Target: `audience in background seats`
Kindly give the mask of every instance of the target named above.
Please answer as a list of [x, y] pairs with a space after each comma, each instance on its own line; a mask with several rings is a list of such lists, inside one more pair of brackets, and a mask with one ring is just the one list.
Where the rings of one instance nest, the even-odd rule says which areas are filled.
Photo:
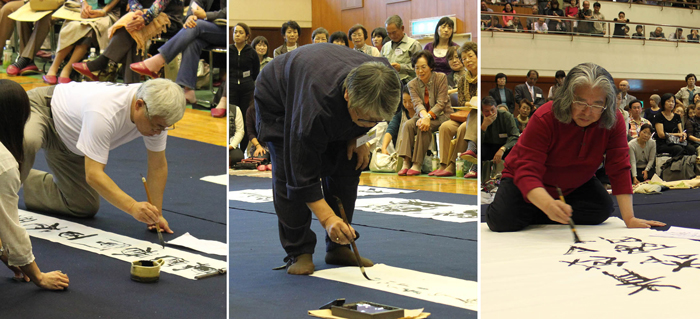
[[448, 94], [453, 94], [458, 92], [457, 86], [461, 78], [467, 75], [467, 72], [461, 60], [458, 47], [452, 46], [448, 49], [446, 57], [448, 62], [451, 69], [451, 72], [447, 74], [448, 86], [449, 87]]
[[[578, 1], [574, 0], [570, 0], [568, 6], [567, 6], [565, 1], [564, 10], [565, 16], [569, 18], [577, 18], [579, 9], [576, 3]], [[574, 21], [567, 20], [566, 22], [565, 20], [566, 30], [568, 32], [573, 32], [575, 24]]]
[[[530, 32], [533, 32], [533, 24], [539, 20], [538, 18], [532, 18], [528, 17], [527, 19], [526, 17], [526, 23], [527, 27]], [[531, 14], [534, 15], [539, 15], [539, 10], [537, 5], [536, 4], [531, 6]], [[546, 26], [546, 22], [545, 20], [545, 24]]]
[[539, 19], [531, 24], [531, 30], [536, 33], [547, 33], [548, 31], [548, 26], [545, 22], [545, 18], [539, 18]]
[[390, 40], [387, 33], [386, 29], [383, 27], [378, 27], [373, 30], [371, 35], [372, 41], [372, 43], [380, 52], [381, 53], [383, 45]]
[[666, 40], [665, 36], [661, 27], [657, 27], [656, 26], [655, 31], [650, 32], [650, 34], [649, 39], [652, 40], [652, 39], [657, 40]]
[[538, 72], [535, 70], [529, 70], [527, 74], [527, 80], [525, 84], [520, 84], [516, 86], [514, 92], [516, 104], [519, 105], [522, 99], [526, 99], [533, 103], [533, 113], [540, 106], [545, 103], [545, 97], [541, 88], [535, 86], [539, 76]]
[[644, 124], [648, 124], [651, 125], [650, 121], [642, 117], [641, 118], [642, 102], [635, 99], [630, 102], [629, 107], [629, 125], [628, 140], [632, 139], [637, 138], [639, 132]]
[[[73, 69], [94, 81], [100, 80], [93, 73], [107, 69], [110, 64], [120, 63], [124, 66], [124, 83], [136, 83], [140, 81], [140, 74], [127, 67], [133, 63], [141, 61], [142, 57], [139, 51], [145, 50], [147, 41], [157, 37], [166, 38], [171, 38], [184, 27], [182, 21], [183, 5], [183, 0], [129, 0], [129, 13], [118, 20], [110, 29], [111, 38], [105, 50], [94, 60], [86, 63], [82, 62], [72, 64]], [[199, 19], [205, 19], [208, 15], [203, 6], [193, 11], [191, 6], [188, 10], [186, 20], [191, 20], [190, 16], [194, 15]]]
[[550, 0], [537, 0], [538, 10], [539, 13], [540, 11], [540, 14], [546, 15], [550, 15], [546, 12], [549, 10], [551, 2]]
[[[48, 84], [67, 83], [71, 81], [70, 77], [72, 70], [72, 64], [78, 62], [84, 58], [90, 46], [93, 45], [99, 48], [106, 48], [108, 43], [108, 29], [119, 17], [120, 13], [117, 5], [120, 0], [109, 0], [101, 1], [94, 0], [90, 1], [82, 1], [81, 18], [99, 18], [98, 20], [90, 22], [77, 21], [73, 20], [65, 20], [61, 28], [55, 58], [47, 73], [43, 78], [44, 82]], [[60, 66], [72, 50], [72, 54], [57, 78]]]
[[452, 47], [458, 47], [458, 44], [452, 41], [455, 27], [453, 20], [448, 17], [442, 17], [436, 25], [433, 42], [428, 43], [423, 49], [429, 51], [433, 54], [435, 61], [435, 71], [447, 74], [451, 72], [447, 56], [448, 49]]
[[301, 33], [301, 28], [296, 21], [291, 20], [286, 22], [282, 25], [281, 32], [285, 43], [280, 46], [274, 50], [273, 58], [283, 54], [291, 51], [299, 47], [297, 42]]
[[422, 164], [432, 138], [432, 133], [438, 130], [440, 125], [447, 120], [453, 111], [448, 94], [447, 78], [445, 74], [434, 71], [435, 63], [432, 55], [428, 50], [423, 50], [412, 56], [412, 68], [416, 70], [417, 76], [407, 84], [416, 113], [420, 115], [407, 121], [401, 129], [401, 137], [403, 141], [398, 150], [398, 155], [404, 159], [402, 168], [398, 174], [411, 176], [421, 174]]
[[684, 129], [686, 117], [686, 111], [682, 103], [677, 99], [676, 98], [675, 107], [674, 105], [673, 113], [679, 115], [681, 118], [681, 128]]
[[247, 150], [248, 157], [265, 158], [270, 159], [269, 151], [267, 147], [262, 145], [258, 140], [259, 132], [257, 132], [256, 123], [256, 109], [253, 102], [245, 113], [245, 128], [246, 132], [245, 135], [249, 141], [248, 147], [243, 149]]
[[244, 129], [244, 119], [239, 107], [235, 105], [230, 105], [229, 114], [229, 143], [228, 147], [229, 149], [229, 167], [245, 158], [243, 151], [240, 146], [240, 143], [243, 138], [245, 134]]
[[522, 99], [520, 104], [519, 111], [516, 117], [517, 125], [520, 132], [522, 133], [525, 129], [529, 121], [529, 119], [532, 107], [532, 103], [526, 99]]
[[[602, 36], [606, 34], [607, 30], [606, 29], [607, 26], [606, 23], [600, 22], [594, 22], [593, 25], [593, 29], [591, 33], [598, 36]], [[593, 17], [593, 20], [605, 20], [605, 18], [604, 14], [600, 12], [601, 5], [598, 1], [593, 4], [594, 9], [592, 17]]]
[[626, 23], [629, 23], [629, 19], [625, 19], [625, 13], [621, 11], [620, 11], [617, 18], [613, 19], [613, 20], [621, 23], [616, 23], [614, 27], [613, 37], [624, 37], [625, 35], [625, 29]]
[[556, 94], [556, 90], [558, 90], [562, 85], [566, 76], [565, 72], [562, 70], [558, 70], [555, 74], [555, 83], [554, 85], [550, 87], [546, 101], [550, 101], [554, 99], [554, 95]]
[[375, 47], [365, 44], [368, 37], [367, 30], [360, 24], [356, 24], [348, 30], [348, 35], [351, 39], [355, 50], [362, 52], [369, 55], [377, 57], [381, 57], [379, 50]]
[[681, 101], [686, 108], [689, 104], [694, 104], [694, 101], [691, 101], [695, 94], [700, 93], [700, 89], [697, 88], [695, 84], [697, 80], [695, 74], [691, 73], [685, 76], [685, 81], [687, 86], [681, 88], [675, 95], [676, 98], [681, 100]]
[[[7, 40], [11, 37], [17, 22], [9, 17], [8, 16], [20, 8], [24, 5], [24, 1], [16, 0], [8, 0], [6, 1], [0, 1], [0, 45], [4, 46]], [[20, 42], [21, 46], [20, 51], [23, 49], [27, 39], [21, 38]], [[25, 23], [20, 23], [21, 27], [30, 27], [31, 24]], [[0, 61], [4, 58], [0, 55]], [[29, 32], [24, 32], [25, 35]]]
[[[502, 22], [502, 28], [507, 29], [511, 30], [515, 29], [515, 20], [513, 16], [501, 16]], [[515, 14], [517, 13], [513, 8], [511, 3], [507, 2], [506, 2], [504, 6], [503, 13], [508, 13]]]
[[387, 33], [391, 41], [386, 43], [382, 48], [381, 52], [383, 56], [387, 58], [390, 63], [399, 74], [401, 81], [405, 84], [416, 77], [416, 73], [412, 66], [412, 56], [423, 50], [417, 40], [408, 37], [404, 32], [404, 27], [402, 19], [397, 15], [392, 15], [385, 22]]
[[497, 104], [506, 104], [510, 112], [514, 114], [515, 110], [515, 104], [516, 102], [514, 94], [512, 90], [506, 87], [507, 79], [507, 75], [503, 73], [498, 73], [496, 76], [496, 82], [497, 86], [489, 91], [489, 96], [493, 97]]
[[655, 137], [657, 144], [656, 148], [657, 154], [668, 153], [672, 158], [681, 155], [690, 155], [695, 154], [695, 149], [690, 145], [683, 146], [678, 144], [670, 143], [668, 139], [669, 135], [678, 137], [680, 142], [686, 141], [687, 135], [684, 131], [683, 133], [681, 116], [672, 112], [675, 108], [675, 100], [673, 94], [667, 93], [661, 97], [660, 105], [661, 112], [655, 116], [653, 123], [656, 131]]
[[482, 160], [492, 160], [494, 164], [500, 165], [517, 141], [520, 133], [515, 120], [511, 113], [501, 110], [497, 110], [496, 107], [485, 100], [493, 100], [488, 96], [482, 103], [481, 110], [482, 111], [480, 131], [481, 132], [480, 149]]
[[685, 42], [686, 40], [683, 36], [683, 29], [681, 28], [677, 28], [675, 33], [674, 33], [670, 35], [668, 40], [671, 41], [676, 41]]
[[349, 47], [349, 41], [347, 36], [344, 32], [340, 31], [335, 31], [337, 32], [332, 33], [329, 40], [329, 43], [331, 43], [343, 46]]
[[653, 123], [654, 121], [654, 117], [658, 114], [660, 113], [660, 109], [659, 104], [661, 99], [659, 95], [657, 94], [653, 94], [655, 95], [650, 96], [650, 107], [644, 110], [644, 117], [648, 120]]
[[629, 102], [633, 100], [636, 100], [636, 97], [629, 94], [628, 92], [630, 87], [628, 81], [624, 80], [621, 80], [618, 86], [619, 90], [620, 102], [617, 107], [622, 110], [628, 110], [629, 106]]
[[687, 41], [690, 42], [699, 43], [700, 41], [700, 37], [698, 34], [698, 29], [691, 29], [691, 35], [690, 33], [687, 37]]
[[638, 137], [628, 142], [632, 181], [635, 185], [650, 179], [654, 174], [652, 170], [656, 161], [656, 141], [651, 139], [652, 132], [652, 128], [650, 124], [646, 123], [640, 127]]
[[[578, 18], [582, 20], [594, 20], [593, 14], [593, 10], [590, 9], [590, 1], [586, 0], [583, 3], [583, 8], [579, 10], [578, 14]], [[578, 22], [577, 32], [580, 34], [585, 34], [587, 35], [592, 33], [594, 29], [593, 26], [593, 22], [583, 21]]]
[[[562, 20], [554, 18], [550, 18], [548, 22], [548, 27], [549, 33], [564, 33], [564, 24]], [[554, 16], [563, 17], [565, 16], [563, 10], [559, 9], [559, 2], [556, 0], [552, 0], [545, 14], [549, 16]]]
[[633, 40], [634, 39], [645, 39], [645, 36], [643, 32], [643, 26], [641, 25], [637, 25], [635, 30], [637, 31], [632, 35]]
[[[255, 82], [258, 76], [260, 69], [259, 58], [257, 52], [246, 42], [249, 37], [249, 29], [243, 23], [239, 23], [235, 26], [234, 33], [234, 44], [229, 49], [229, 93], [229, 104], [238, 105], [241, 110], [242, 114], [246, 114], [248, 108], [253, 102], [253, 98], [255, 87]], [[244, 136], [241, 142], [241, 149], [246, 149], [248, 142], [248, 138]], [[212, 116], [216, 115], [212, 109]], [[240, 31], [245, 29], [245, 33]]]
[[251, 45], [255, 50], [258, 55], [260, 62], [260, 70], [264, 69], [264, 66], [272, 60], [272, 58], [268, 56], [268, 52], [269, 44], [267, 39], [263, 36], [258, 36], [252, 41]]
[[700, 113], [698, 109], [699, 104], [691, 104], [688, 110], [688, 114], [687, 119], [685, 126], [688, 136], [689, 143], [696, 149], [696, 154], [700, 155]]
[[[18, 34], [21, 41], [19, 55], [18, 59], [7, 68], [6, 73], [12, 76], [38, 72], [40, 71], [33, 61], [36, 54], [40, 49], [41, 45], [48, 34], [52, 25], [50, 14], [33, 23], [34, 27], [31, 29], [32, 22], [19, 22]], [[9, 15], [14, 6], [18, 6], [16, 10], [23, 5], [23, 2], [13, 2], [3, 5], [3, 13]], [[14, 25], [16, 21], [7, 17], [2, 20], [8, 22]], [[4, 22], [1, 24], [5, 26], [5, 32], [11, 33], [13, 29], [7, 28]], [[9, 33], [6, 38], [10, 37]], [[5, 42], [0, 45], [4, 46]]]
[[408, 86], [404, 86], [402, 90], [402, 106], [396, 113], [389, 123], [386, 131], [383, 137], [381, 148], [382, 154], [390, 155], [389, 147], [392, 142], [396, 149], [398, 150], [400, 146], [403, 142], [401, 136], [399, 133], [402, 128], [407, 121], [415, 117], [419, 117], [420, 114], [417, 114], [411, 101], [411, 95]]
[[[492, 22], [492, 16], [488, 14], [482, 14], [480, 20], [481, 18], [481, 25], [482, 29], [486, 29], [492, 26], [491, 20]], [[481, 11], [484, 12], [488, 13], [489, 12], [493, 12], [493, 9], [489, 8], [484, 0], [481, 3]]]
[[318, 28], [312, 32], [311, 39], [312, 39], [312, 43], [328, 43], [329, 41], [330, 36], [328, 31], [324, 28], [320, 27]]

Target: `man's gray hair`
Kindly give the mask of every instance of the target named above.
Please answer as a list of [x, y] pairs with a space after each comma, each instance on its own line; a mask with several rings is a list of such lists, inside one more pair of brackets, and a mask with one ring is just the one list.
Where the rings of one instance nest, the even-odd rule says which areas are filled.
[[366, 62], [351, 70], [344, 82], [344, 87], [348, 93], [348, 104], [349, 109], [361, 110], [363, 113], [376, 114], [387, 121], [393, 117], [398, 107], [401, 97], [401, 83], [397, 72], [392, 68], [380, 62]]
[[650, 98], [652, 100], [658, 105], [660, 103], [661, 99], [661, 97], [657, 94], [653, 94], [655, 95], [651, 95]]
[[172, 125], [178, 121], [183, 117], [186, 106], [186, 102], [183, 89], [179, 85], [168, 79], [159, 78], [146, 81], [138, 89], [136, 93], [136, 98], [144, 101], [146, 105], [149, 119], [155, 116], [163, 117], [167, 125]]
[[401, 17], [397, 15], [393, 15], [388, 18], [387, 18], [385, 22], [385, 26], [389, 26], [390, 24], [394, 24], [397, 28], [401, 28], [403, 25], [403, 23]]
[[615, 107], [616, 95], [615, 85], [612, 77], [607, 70], [593, 63], [582, 63], [570, 70], [567, 75], [561, 88], [556, 91], [552, 108], [553, 115], [562, 123], [570, 123], [572, 120], [572, 113], [571, 109], [575, 98], [575, 92], [577, 88], [585, 86], [602, 88], [605, 93], [605, 109], [600, 118], [600, 127], [610, 129], [615, 125], [617, 108]]

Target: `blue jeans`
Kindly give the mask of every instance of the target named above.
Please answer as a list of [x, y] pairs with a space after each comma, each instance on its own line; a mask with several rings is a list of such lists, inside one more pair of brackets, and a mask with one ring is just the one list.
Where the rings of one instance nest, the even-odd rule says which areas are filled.
[[217, 46], [225, 46], [226, 42], [226, 28], [223, 26], [218, 26], [211, 22], [203, 20], [196, 20], [197, 25], [193, 28], [182, 28], [178, 33], [158, 49], [168, 63], [174, 59], [180, 53], [182, 53], [182, 59], [180, 69], [176, 81], [179, 84], [188, 88], [195, 89], [197, 68], [199, 59], [202, 49], [212, 45]]

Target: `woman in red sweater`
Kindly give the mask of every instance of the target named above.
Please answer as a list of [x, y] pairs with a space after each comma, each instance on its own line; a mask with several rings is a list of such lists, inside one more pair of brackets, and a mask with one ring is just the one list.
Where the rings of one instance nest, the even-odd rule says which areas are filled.
[[[629, 176], [630, 166], [624, 119], [615, 106], [615, 89], [612, 77], [606, 70], [596, 64], [586, 63], [574, 67], [568, 74], [561, 89], [556, 92], [555, 99], [538, 108], [529, 121], [528, 126], [512, 149], [505, 166], [501, 183], [493, 202], [487, 209], [487, 224], [492, 231], [518, 231], [531, 224], [568, 223], [571, 217], [576, 224], [593, 225], [603, 223], [614, 211], [612, 199], [602, 184], [594, 175], [601, 163], [605, 162], [605, 166], [624, 221], [629, 228], [646, 228], [652, 226], [664, 226], [664, 223], [635, 218], [632, 203], [632, 186]], [[558, 200], [557, 187], [561, 187], [567, 203]]]

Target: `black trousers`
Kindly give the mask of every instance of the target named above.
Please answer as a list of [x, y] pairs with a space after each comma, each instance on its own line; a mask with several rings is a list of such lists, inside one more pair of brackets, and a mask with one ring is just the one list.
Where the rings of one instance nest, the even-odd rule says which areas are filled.
[[[481, 148], [481, 158], [484, 160], [492, 160], [495, 155], [498, 151], [503, 145], [487, 143], [482, 143]], [[504, 152], [502, 158], [504, 161], [510, 151], [510, 149], [509, 149]]]
[[[488, 206], [486, 216], [487, 224], [492, 231], [499, 232], [520, 231], [529, 225], [538, 224], [557, 224], [549, 219], [547, 215], [533, 204], [525, 201], [521, 192], [514, 183], [512, 178], [502, 178], [499, 187], [493, 202]], [[572, 206], [573, 210], [572, 216], [574, 223], [582, 225], [597, 225], [609, 218], [614, 210], [612, 198], [597, 178], [593, 176], [590, 180], [571, 193], [565, 196], [566, 203]]]
[[243, 151], [239, 148], [234, 148], [236, 149], [230, 149], [229, 152], [229, 167], [230, 167], [234, 164], [239, 162], [244, 159], [244, 155]]
[[675, 157], [681, 155], [696, 155], [695, 148], [689, 144], [685, 146], [680, 145], [676, 144], [666, 144], [664, 140], [659, 139], [657, 142], [657, 154], [668, 153], [671, 157]]
[[[241, 113], [245, 118], [248, 107], [254, 107], [254, 98], [255, 82], [251, 81], [240, 84], [236, 84], [232, 81], [230, 84], [230, 90], [228, 98], [228, 104], [236, 105], [241, 109]], [[249, 142], [248, 135], [244, 133], [244, 136], [240, 143], [241, 147], [239, 148], [246, 150]]]
[[[271, 157], [272, 167], [273, 197], [275, 210], [278, 217], [278, 224], [280, 241], [288, 257], [295, 257], [302, 254], [313, 254], [317, 242], [315, 233], [311, 229], [312, 213], [304, 202], [290, 200], [287, 195], [287, 177], [294, 173], [285, 171], [291, 167], [284, 161], [286, 157], [281, 143], [267, 143]], [[341, 217], [335, 196], [340, 198], [349, 222], [352, 221], [361, 170], [354, 170], [358, 159], [355, 154], [351, 160], [347, 160], [346, 149], [346, 142], [336, 142], [330, 144], [324, 154], [324, 159], [320, 169], [323, 194], [326, 201], [337, 216]], [[326, 233], [325, 239], [327, 252], [342, 246], [331, 241]]]

